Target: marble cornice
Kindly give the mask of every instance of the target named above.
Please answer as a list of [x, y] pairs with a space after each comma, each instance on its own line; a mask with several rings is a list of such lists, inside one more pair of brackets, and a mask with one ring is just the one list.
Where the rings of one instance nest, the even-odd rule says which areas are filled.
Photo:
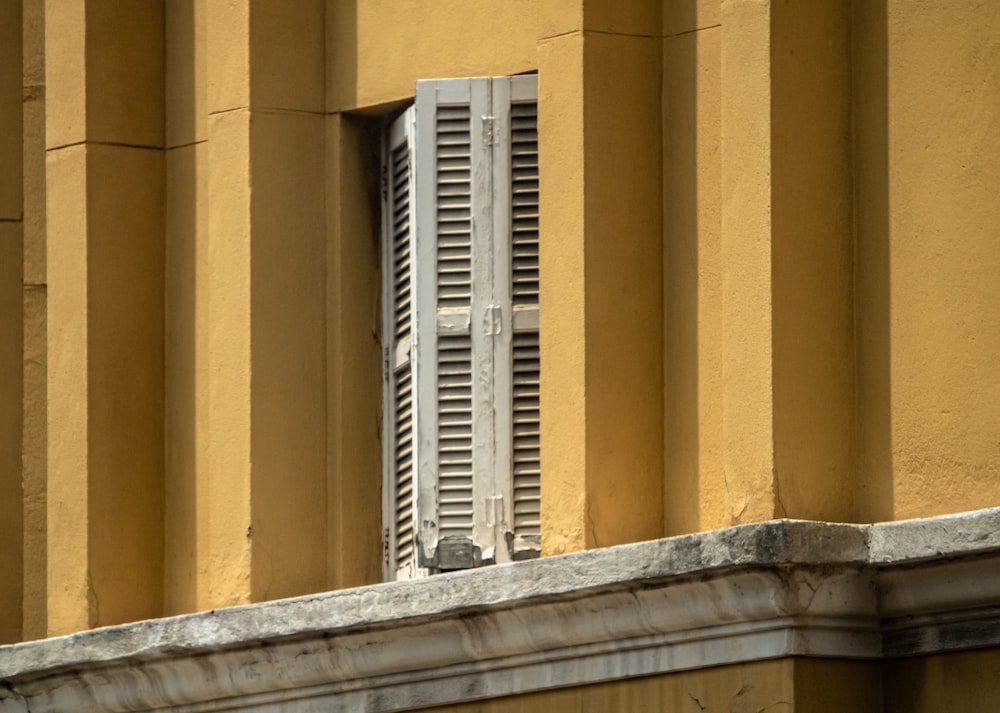
[[394, 711], [722, 664], [794, 656], [870, 659], [1000, 646], [1000, 508], [944, 517], [866, 526], [782, 520], [450, 574], [419, 581], [391, 583], [113, 627], [0, 648], [0, 711], [182, 711], [247, 710]]

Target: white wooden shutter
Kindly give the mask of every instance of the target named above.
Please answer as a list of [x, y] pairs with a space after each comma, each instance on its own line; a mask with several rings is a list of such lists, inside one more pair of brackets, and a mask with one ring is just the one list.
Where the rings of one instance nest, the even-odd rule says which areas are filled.
[[414, 405], [415, 364], [413, 358], [414, 329], [413, 242], [413, 130], [414, 112], [411, 107], [391, 125], [383, 151], [383, 315], [383, 351], [384, 431], [383, 448], [384, 487], [383, 510], [386, 576], [391, 579], [412, 577], [418, 574], [416, 551], [416, 511], [414, 439], [416, 416]]
[[533, 557], [540, 552], [540, 461], [538, 299], [539, 277], [538, 246], [538, 208], [537, 76], [528, 76], [494, 79], [494, 110], [497, 137], [494, 147], [494, 231], [505, 239], [497, 242], [496, 259], [495, 300], [504, 305], [508, 327], [495, 341], [497, 384], [495, 399], [504, 416], [497, 419], [497, 488], [503, 500], [503, 516], [497, 538], [505, 540], [506, 546], [499, 560]]
[[516, 78], [512, 93], [511, 114], [512, 217], [511, 226], [513, 328], [514, 340], [512, 360], [513, 460], [512, 468], [514, 557], [537, 556], [540, 552], [540, 413], [539, 391], [540, 363], [539, 338], [539, 174], [537, 120], [537, 76]]
[[419, 534], [421, 566], [442, 570], [471, 567], [482, 563], [484, 549], [490, 548], [479, 526], [484, 508], [484, 490], [492, 487], [484, 481], [483, 440], [491, 430], [490, 383], [484, 383], [483, 333], [477, 316], [483, 314], [490, 278], [487, 256], [489, 196], [483, 185], [490, 180], [489, 157], [485, 150], [482, 117], [488, 114], [488, 81], [478, 79], [419, 81], [416, 88], [417, 148], [416, 210], [418, 316], [417, 375], [419, 383]]
[[[387, 361], [386, 463], [388, 576], [397, 578], [433, 571], [464, 568], [538, 554], [537, 135], [534, 119], [537, 87], [534, 77], [516, 77], [418, 81], [409, 145], [413, 146], [406, 211], [390, 185], [386, 209], [386, 334], [392, 332], [396, 352], [403, 337], [396, 335], [405, 304], [413, 303], [406, 322], [412, 336], [406, 356]], [[400, 211], [410, 217], [408, 241], [401, 236]], [[395, 126], [387, 143], [387, 168], [393, 161]], [[402, 243], [409, 245], [409, 262], [395, 257]]]

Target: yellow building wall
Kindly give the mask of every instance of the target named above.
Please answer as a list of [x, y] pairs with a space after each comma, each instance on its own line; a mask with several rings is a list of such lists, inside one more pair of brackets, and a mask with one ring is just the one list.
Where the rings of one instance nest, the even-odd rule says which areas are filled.
[[20, 464], [23, 414], [22, 333], [23, 312], [22, 289], [23, 280], [22, 153], [21, 74], [20, 70], [22, 53], [21, 9], [17, 3], [0, 6], [0, 543], [0, 606], [0, 644], [15, 641], [21, 638], [23, 570], [21, 547], [23, 532], [23, 515]]
[[1000, 6], [970, 2], [939, 4], [885, 0], [854, 4], [856, 260], [856, 313], [859, 443], [857, 517], [863, 520], [907, 518], [1000, 504], [1000, 385], [996, 366], [1000, 357], [1000, 279], [1000, 242], [996, 237], [1000, 206], [994, 198], [1000, 190], [1000, 133], [995, 129], [1000, 102]]
[[966, 711], [970, 713], [984, 713], [995, 710], [1000, 690], [1000, 681], [996, 675], [1000, 661], [1000, 650], [985, 650], [940, 655], [887, 662], [884, 667], [885, 713], [928, 713], [947, 710]]
[[520, 0], [497, 3], [339, 0], [160, 3], [24, 1], [5, 4], [0, 47], [1, 126], [0, 332], [20, 335], [1, 344], [4, 401], [0, 473], [3, 555], [20, 574], [3, 582], [7, 637], [30, 636], [375, 582], [381, 577], [380, 454], [378, 139], [380, 121], [408, 101], [419, 78], [540, 72], [543, 550], [546, 555], [778, 517], [868, 522], [959, 511], [1000, 503], [1000, 362], [999, 195], [1000, 9], [964, 0], [940, 7], [905, 0], [781, 2]]
[[878, 713], [882, 712], [880, 669], [876, 663], [801, 658], [785, 659], [726, 666], [557, 690], [427, 710], [451, 713], [539, 713], [556, 710], [562, 713], [604, 713], [612, 711], [627, 711], [631, 713], [669, 711], [673, 713], [759, 713], [763, 711], [810, 713], [837, 713], [848, 710], [858, 713]]

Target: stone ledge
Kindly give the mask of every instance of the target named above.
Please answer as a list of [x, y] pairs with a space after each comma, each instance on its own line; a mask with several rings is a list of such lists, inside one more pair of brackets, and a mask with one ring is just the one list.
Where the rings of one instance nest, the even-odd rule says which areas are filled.
[[1000, 644], [1000, 508], [953, 516], [867, 526], [781, 520], [433, 577], [427, 580], [386, 584], [120, 626], [0, 648], [0, 711], [46, 711], [167, 709], [195, 712], [233, 706], [242, 710], [342, 710], [391, 711], [715, 665], [796, 655], [859, 658], [923, 654]]

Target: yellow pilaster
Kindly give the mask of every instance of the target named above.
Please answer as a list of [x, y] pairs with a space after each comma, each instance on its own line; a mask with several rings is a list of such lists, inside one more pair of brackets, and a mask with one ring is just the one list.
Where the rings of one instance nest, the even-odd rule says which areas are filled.
[[328, 118], [327, 143], [327, 211], [328, 229], [327, 276], [327, 391], [329, 418], [327, 453], [329, 526], [328, 535], [328, 585], [331, 589], [380, 582], [382, 549], [380, 518], [372, 515], [381, 511], [381, 445], [379, 435], [381, 388], [379, 334], [379, 255], [371, 226], [379, 224], [370, 197], [378, 195], [380, 175], [371, 159], [380, 142], [380, 121], [335, 114]]
[[786, 516], [836, 520], [851, 518], [853, 471], [853, 339], [850, 147], [849, 17], [845, 3], [835, 0], [798, 7], [777, 3], [734, 0], [722, 4], [721, 91], [721, 132], [722, 376], [725, 521], [714, 526]]
[[211, 479], [208, 463], [208, 339], [209, 335], [208, 264], [208, 150], [207, 146], [205, 0], [180, 0], [165, 4], [166, 93], [165, 320], [165, 534], [164, 608], [167, 614], [190, 612], [208, 605], [208, 564], [209, 486]]
[[21, 68], [22, 64], [22, 10], [20, 2], [9, 2], [0, 6], [0, 573], [0, 644], [20, 640], [22, 627], [23, 549], [23, 513], [21, 472], [23, 376], [22, 372], [23, 244]]
[[24, 218], [23, 387], [22, 475], [24, 516], [23, 527], [23, 639], [44, 638], [47, 628], [46, 562], [47, 414], [47, 321], [45, 188], [46, 184], [44, 0], [23, 0], [23, 164]]
[[326, 584], [326, 478], [324, 136], [324, 4], [318, 0], [291, 5], [275, 0], [261, 0], [240, 5], [212, 0], [206, 1], [208, 193], [209, 407], [208, 422], [210, 483], [208, 487], [208, 599], [199, 606], [220, 606], [323, 590]]
[[545, 36], [539, 46], [540, 177], [541, 367], [543, 553], [553, 554], [656, 537], [662, 533], [663, 460], [662, 439], [662, 185], [660, 129], [661, 48], [659, 11], [655, 4], [637, 3], [624, 13], [613, 12], [608, 2], [587, 5], [580, 26], [574, 26], [575, 13], [567, 12], [563, 28], [545, 21], [559, 16], [551, 2], [540, 9]]
[[721, 224], [721, 115], [719, 2], [672, 3], [664, 11], [663, 102], [664, 241], [663, 245], [664, 335], [664, 534], [673, 535], [718, 527], [728, 523], [723, 462], [721, 366], [722, 355]]
[[163, 119], [162, 12], [151, 12], [148, 2], [111, 3], [94, 0], [74, 4], [49, 1], [45, 9], [47, 102], [46, 107], [47, 167], [46, 176], [49, 284], [48, 342], [51, 346], [48, 377], [48, 433], [60, 436], [49, 439], [47, 508], [48, 546], [48, 633], [55, 634], [155, 616], [162, 612], [163, 508]]

